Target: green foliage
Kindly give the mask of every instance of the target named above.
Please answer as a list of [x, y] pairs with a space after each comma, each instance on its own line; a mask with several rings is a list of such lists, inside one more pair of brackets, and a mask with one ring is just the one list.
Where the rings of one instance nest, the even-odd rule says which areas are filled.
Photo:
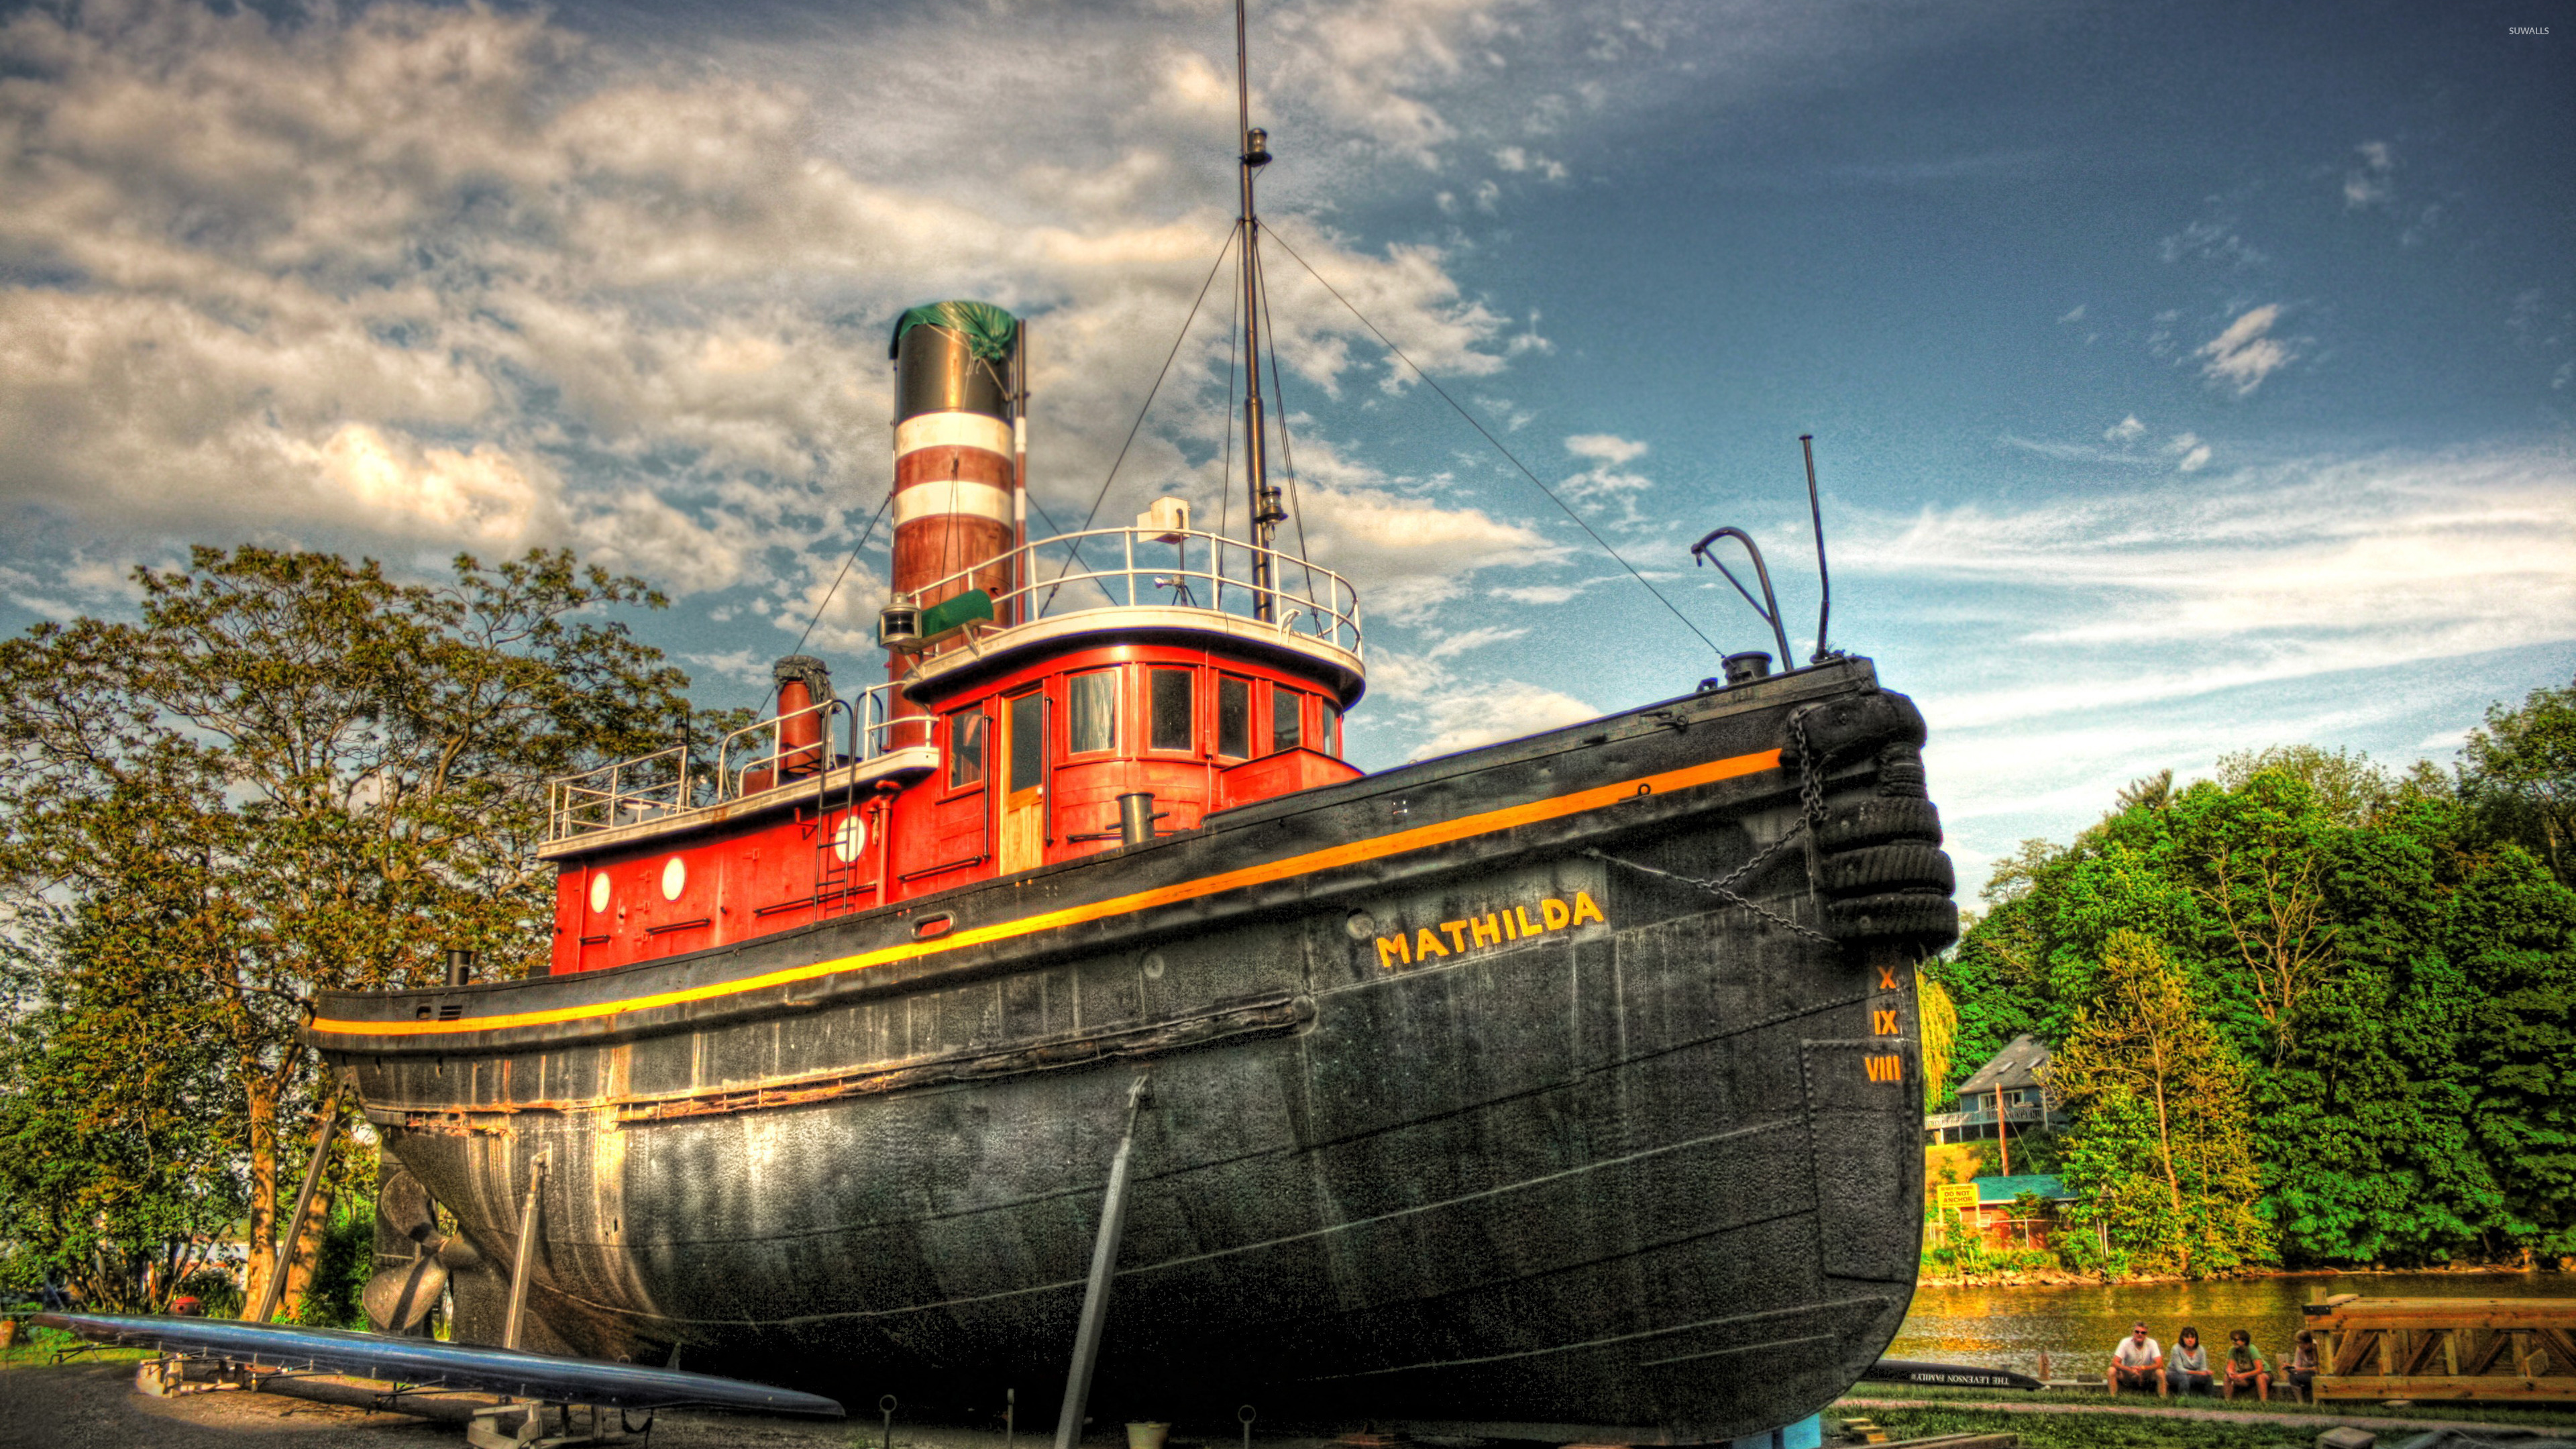
[[2490, 829], [2502, 838], [2515, 840], [2539, 856], [2563, 885], [2576, 882], [2576, 753], [2576, 683], [2566, 689], [2536, 689], [2516, 711], [2497, 703], [2487, 711], [2485, 727], [2470, 733], [2460, 769], [2461, 792], [2484, 817]]
[[[2576, 794], [2576, 690], [2537, 690], [2520, 709], [2493, 708], [2454, 778], [2426, 764], [2394, 777], [2361, 756], [2298, 746], [2227, 757], [2207, 782], [2152, 777], [2121, 792], [2119, 809], [2063, 847], [2033, 841], [1998, 867], [1982, 917], [1949, 959], [1925, 967], [1954, 997], [1959, 1023], [1951, 1076], [1964, 1076], [2024, 1029], [2063, 1052], [2115, 986], [2112, 941], [2134, 935], [2161, 956], [2177, 998], [2239, 1068], [2255, 1181], [2245, 1192], [2283, 1258], [2294, 1263], [2430, 1264], [2576, 1249], [2576, 896], [2565, 885], [2567, 804]], [[2060, 1173], [2087, 1196], [2071, 1219], [2108, 1230], [2112, 1271], [2210, 1262], [2192, 1242], [2209, 1227], [2174, 1215], [2151, 1089], [2108, 1083], [2078, 1102]]]
[[352, 1192], [331, 1212], [309, 1275], [295, 1305], [295, 1321], [306, 1325], [366, 1329], [361, 1293], [374, 1270], [375, 1213], [372, 1193]]
[[[649, 748], [681, 731], [686, 680], [599, 611], [662, 602], [648, 587], [543, 551], [491, 567], [461, 555], [445, 587], [397, 583], [372, 562], [246, 547], [195, 550], [187, 569], [137, 572], [138, 618], [45, 623], [0, 644], [0, 967], [11, 972], [10, 1075], [0, 1083], [0, 1130], [16, 1148], [0, 1172], [0, 1237], [31, 1245], [57, 1272], [100, 1261], [145, 1262], [237, 1217], [264, 1243], [279, 1207], [279, 1174], [298, 1170], [327, 1092], [297, 1030], [300, 1008], [321, 990], [436, 981], [444, 947], [472, 947], [499, 973], [526, 969], [545, 948], [550, 879], [533, 854], [544, 829], [543, 778]], [[328, 1179], [334, 1199], [350, 1191], [363, 1153], [344, 1146]], [[258, 1292], [268, 1263], [255, 1257], [249, 1289]]]

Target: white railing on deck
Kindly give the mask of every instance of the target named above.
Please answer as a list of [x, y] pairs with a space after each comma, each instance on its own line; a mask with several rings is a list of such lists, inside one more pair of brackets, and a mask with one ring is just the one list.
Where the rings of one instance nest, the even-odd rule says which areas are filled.
[[[1034, 541], [1013, 553], [934, 581], [918, 592], [934, 600], [977, 586], [999, 569], [1011, 572], [1019, 582], [994, 597], [997, 624], [1008, 625], [1127, 606], [1202, 609], [1362, 655], [1362, 636], [1357, 591], [1341, 576], [1296, 556], [1205, 532], [1106, 527]], [[921, 715], [895, 716], [894, 682], [870, 685], [847, 700], [823, 701], [788, 718], [818, 717], [821, 745], [781, 748], [778, 718], [763, 720], [718, 740], [710, 770], [691, 746], [680, 746], [549, 781], [549, 842], [614, 829], [741, 798], [764, 778], [775, 788], [781, 758], [811, 750], [834, 769], [931, 743], [934, 721]], [[1255, 559], [1268, 560], [1272, 584], [1260, 589], [1251, 582]], [[830, 770], [796, 775], [821, 786]], [[842, 749], [833, 740], [833, 720], [843, 720]], [[1258, 604], [1268, 601], [1272, 618], [1261, 621]]]
[[[827, 761], [832, 770], [878, 758], [896, 748], [928, 743], [928, 723], [917, 716], [898, 723], [892, 713], [894, 683], [867, 686], [851, 698], [826, 700], [781, 718], [773, 717], [727, 734], [715, 743], [711, 769], [697, 746], [679, 746], [550, 781], [547, 839], [553, 841], [624, 827], [683, 812], [707, 808], [778, 786], [781, 762], [799, 768], [787, 783], [814, 783], [819, 790], [829, 772], [818, 768]], [[822, 739], [815, 745], [781, 745], [780, 730], [785, 721], [814, 719]], [[913, 726], [898, 735], [899, 723]]]
[[[1035, 540], [1006, 558], [988, 560], [925, 585], [918, 594], [935, 601], [973, 587], [1016, 561], [1016, 584], [995, 596], [996, 622], [1006, 625], [1118, 607], [1158, 606], [1201, 609], [1255, 622], [1262, 600], [1271, 605], [1268, 627], [1362, 655], [1362, 635], [1357, 592], [1343, 577], [1294, 555], [1203, 532], [1169, 532], [1145, 528], [1105, 528]], [[1271, 564], [1271, 586], [1259, 589], [1252, 583], [1253, 564], [1264, 558]]]

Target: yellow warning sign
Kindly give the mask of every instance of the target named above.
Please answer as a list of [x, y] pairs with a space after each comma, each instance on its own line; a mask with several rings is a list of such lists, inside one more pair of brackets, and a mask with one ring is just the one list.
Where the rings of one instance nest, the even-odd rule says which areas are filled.
[[1939, 1210], [1970, 1209], [1977, 1207], [1979, 1202], [1979, 1189], [1972, 1183], [1944, 1183], [1935, 1188], [1935, 1205]]

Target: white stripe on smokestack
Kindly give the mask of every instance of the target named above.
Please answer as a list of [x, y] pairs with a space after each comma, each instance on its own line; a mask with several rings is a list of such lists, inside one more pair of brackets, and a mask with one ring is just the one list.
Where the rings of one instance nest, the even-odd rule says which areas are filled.
[[935, 479], [897, 490], [894, 502], [895, 526], [899, 529], [917, 520], [935, 517], [970, 516], [1006, 523], [1014, 522], [1014, 500], [1012, 491], [986, 484]]
[[898, 463], [905, 456], [934, 446], [971, 447], [1002, 456], [1015, 452], [1013, 424], [976, 412], [945, 411], [925, 414], [900, 421], [895, 430], [894, 455]]

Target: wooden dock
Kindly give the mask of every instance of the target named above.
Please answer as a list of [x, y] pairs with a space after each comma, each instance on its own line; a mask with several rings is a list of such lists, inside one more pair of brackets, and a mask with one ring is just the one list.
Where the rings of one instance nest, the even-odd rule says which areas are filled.
[[2305, 1306], [2306, 1327], [2319, 1334], [2321, 1371], [2312, 1386], [2317, 1400], [2480, 1400], [2576, 1403], [2576, 1298], [2375, 1298], [2342, 1295]]

